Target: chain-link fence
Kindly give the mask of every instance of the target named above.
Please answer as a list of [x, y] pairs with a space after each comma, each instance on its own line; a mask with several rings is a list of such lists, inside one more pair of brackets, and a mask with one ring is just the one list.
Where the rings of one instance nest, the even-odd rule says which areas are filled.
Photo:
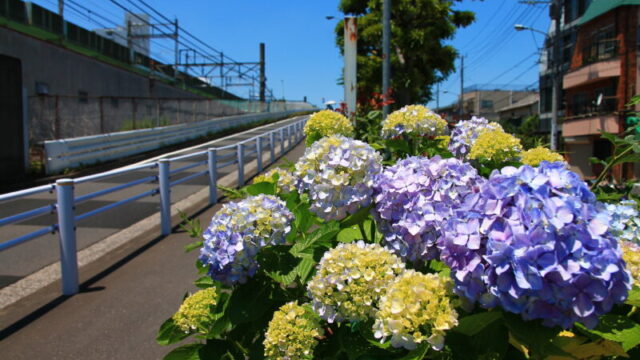
[[229, 100], [125, 97], [110, 97], [66, 96], [52, 95], [54, 96], [30, 96], [28, 100], [29, 131], [31, 144], [35, 145], [45, 140], [70, 138], [146, 128], [201, 121], [217, 117], [248, 113], [277, 112], [288, 110], [306, 110], [314, 108], [310, 104], [303, 102], [275, 102], [265, 103], [257, 101]]

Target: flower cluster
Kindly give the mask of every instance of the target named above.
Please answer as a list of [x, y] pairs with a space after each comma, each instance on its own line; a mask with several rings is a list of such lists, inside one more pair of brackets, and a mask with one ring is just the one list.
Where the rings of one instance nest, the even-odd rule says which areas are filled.
[[620, 243], [623, 254], [623, 258], [626, 264], [626, 267], [629, 272], [636, 286], [640, 286], [640, 247], [638, 244], [623, 240]]
[[291, 228], [290, 226], [293, 216], [283, 201], [274, 196], [268, 195], [258, 195], [233, 203], [225, 204], [215, 215], [203, 235], [204, 240], [199, 259], [205, 265], [209, 266], [209, 274], [214, 280], [218, 280], [226, 284], [245, 283], [247, 278], [254, 275], [258, 266], [255, 257], [259, 249], [268, 244], [280, 244], [285, 242], [285, 238]]
[[372, 317], [376, 311], [376, 306], [380, 297], [391, 281], [404, 270], [404, 263], [388, 250], [376, 244], [368, 244], [361, 241], [355, 243], [341, 244], [325, 253], [320, 261], [316, 274], [308, 284], [309, 294], [313, 301], [314, 310], [324, 319], [330, 322], [347, 320], [352, 321], [365, 320]]
[[388, 247], [402, 258], [412, 261], [434, 259], [439, 256], [435, 241], [441, 236], [441, 224], [453, 215], [453, 211], [469, 196], [473, 196], [479, 192], [479, 185], [484, 181], [472, 166], [455, 158], [443, 159], [437, 156], [432, 158], [412, 157], [398, 161], [395, 165], [385, 169], [376, 179], [374, 190], [375, 210], [374, 215]]
[[470, 159], [482, 159], [499, 163], [517, 160], [522, 149], [520, 141], [518, 138], [499, 129], [493, 130], [484, 129], [479, 135], [471, 147], [468, 157]]
[[609, 218], [606, 212], [600, 210], [594, 195], [578, 175], [568, 170], [562, 162], [544, 162], [538, 167], [523, 166], [519, 168], [505, 167], [501, 172], [495, 171], [481, 187], [480, 196], [475, 203], [461, 208], [444, 226], [443, 235], [438, 241], [442, 260], [451, 268], [458, 294], [472, 302], [479, 301], [482, 306], [489, 308], [500, 306], [508, 311], [521, 314], [525, 320], [542, 319], [545, 325], [569, 328], [576, 320], [590, 327], [596, 326], [599, 316], [611, 310], [612, 306], [625, 300], [630, 286], [630, 278], [624, 267], [619, 246], [614, 237], [608, 232]]
[[424, 341], [428, 342], [434, 350], [439, 350], [443, 349], [445, 332], [458, 324], [458, 316], [451, 298], [452, 281], [448, 278], [442, 277], [436, 274], [424, 274], [411, 270], [407, 270], [394, 281], [380, 301], [380, 309], [376, 316], [373, 328], [375, 337], [384, 340], [391, 335], [391, 346], [405, 348], [411, 350]]
[[311, 211], [325, 220], [340, 219], [371, 203], [372, 188], [375, 176], [381, 171], [381, 156], [370, 146], [363, 142], [340, 136], [329, 136], [321, 139], [305, 150], [303, 157], [295, 165], [295, 175], [299, 178], [298, 187], [299, 193], [308, 192], [311, 202]]
[[268, 328], [265, 334], [265, 339], [263, 343], [265, 348], [265, 358], [274, 360], [297, 359], [313, 359], [313, 352], [318, 342], [316, 338], [322, 335], [322, 328], [320, 327], [319, 318], [310, 309], [300, 305], [296, 302], [291, 302], [282, 306], [279, 310], [275, 312], [272, 319], [269, 323]]
[[620, 239], [640, 244], [640, 217], [637, 208], [637, 203], [632, 200], [624, 200], [617, 204], [606, 204], [605, 207], [611, 218], [610, 226], [610, 230], [614, 235]]
[[385, 138], [393, 138], [404, 134], [420, 136], [434, 136], [445, 135], [447, 131], [447, 122], [438, 115], [422, 105], [408, 105], [388, 115], [382, 124], [382, 136]]
[[561, 154], [556, 153], [545, 147], [540, 146], [535, 148], [524, 151], [521, 155], [521, 162], [526, 165], [529, 165], [534, 167], [539, 165], [543, 161], [554, 162], [559, 161], [563, 163], [564, 159]]
[[461, 121], [457, 123], [451, 133], [451, 140], [449, 144], [449, 149], [454, 156], [461, 159], [466, 159], [473, 144], [482, 131], [486, 129], [493, 130], [502, 130], [502, 126], [495, 122], [490, 122], [486, 119], [473, 116], [471, 120]]
[[206, 328], [206, 327], [211, 319], [210, 307], [216, 305], [217, 301], [217, 295], [215, 287], [211, 287], [206, 289], [198, 291], [185, 299], [178, 311], [174, 314], [172, 318], [174, 322], [179, 328], [185, 332], [190, 332]]
[[267, 173], [256, 175], [252, 183], [266, 182], [273, 183], [275, 179], [273, 179], [276, 174], [278, 175], [277, 184], [278, 191], [282, 193], [288, 193], [295, 190], [296, 188], [297, 179], [291, 172], [281, 168], [275, 168], [265, 172]]
[[335, 135], [352, 136], [354, 132], [351, 122], [343, 115], [337, 112], [329, 110], [322, 110], [311, 115], [304, 128], [304, 133], [307, 137], [306, 144], [310, 145], [321, 138], [327, 136]]

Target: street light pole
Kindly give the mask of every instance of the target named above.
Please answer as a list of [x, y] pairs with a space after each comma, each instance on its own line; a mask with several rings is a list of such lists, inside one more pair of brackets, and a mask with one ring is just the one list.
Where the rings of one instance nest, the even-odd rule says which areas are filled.
[[550, 146], [551, 150], [557, 150], [557, 137], [558, 129], [557, 131], [558, 117], [558, 99], [560, 92], [560, 83], [559, 79], [560, 65], [559, 51], [560, 31], [560, 14], [561, 12], [560, 1], [554, 0], [552, 4], [552, 15], [555, 19], [555, 29], [553, 39], [552, 83], [552, 115], [550, 127], [551, 134], [550, 135]]
[[463, 116], [463, 104], [464, 84], [464, 57], [462, 54], [460, 57], [460, 74], [461, 79], [460, 88], [459, 109], [459, 117], [458, 121], [461, 121]]
[[[391, 4], [391, 0], [384, 0], [383, 7], [383, 26], [382, 49], [382, 58], [383, 62], [382, 73], [382, 93], [384, 97], [388, 95], [390, 79], [390, 35], [391, 31], [390, 22]], [[389, 113], [389, 106], [385, 100], [385, 104], [383, 107], [383, 119], [386, 118]]]

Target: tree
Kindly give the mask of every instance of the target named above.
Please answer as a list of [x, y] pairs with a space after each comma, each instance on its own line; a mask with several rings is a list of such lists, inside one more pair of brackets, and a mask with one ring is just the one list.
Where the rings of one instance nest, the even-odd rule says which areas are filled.
[[[474, 13], [469, 11], [461, 11], [453, 9], [454, 3], [463, 0], [392, 0], [391, 21], [391, 85], [394, 91], [395, 106], [401, 106], [413, 103], [425, 103], [432, 98], [431, 85], [445, 78], [454, 71], [457, 52], [453, 46], [444, 44], [445, 40], [452, 38], [458, 28], [469, 26], [475, 19]], [[365, 101], [375, 92], [381, 93], [382, 65], [382, 16], [383, 0], [341, 0], [339, 8], [343, 13], [358, 16], [358, 47], [357, 68], [359, 98]], [[344, 42], [343, 33], [343, 21], [336, 28], [336, 41], [342, 52]]]

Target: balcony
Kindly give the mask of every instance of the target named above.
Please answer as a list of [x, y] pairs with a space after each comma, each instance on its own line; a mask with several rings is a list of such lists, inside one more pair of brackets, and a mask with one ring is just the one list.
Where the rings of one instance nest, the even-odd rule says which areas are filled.
[[588, 117], [568, 119], [565, 119], [562, 124], [562, 134], [564, 137], [568, 137], [588, 135], [599, 135], [601, 130], [604, 131], [614, 133], [619, 133], [621, 129], [619, 125], [619, 116], [616, 114], [603, 114], [601, 115], [595, 115]]
[[621, 74], [621, 62], [619, 58], [609, 59], [590, 64], [569, 72], [563, 77], [563, 89], [567, 89], [583, 85], [608, 78], [615, 77], [619, 77]]

